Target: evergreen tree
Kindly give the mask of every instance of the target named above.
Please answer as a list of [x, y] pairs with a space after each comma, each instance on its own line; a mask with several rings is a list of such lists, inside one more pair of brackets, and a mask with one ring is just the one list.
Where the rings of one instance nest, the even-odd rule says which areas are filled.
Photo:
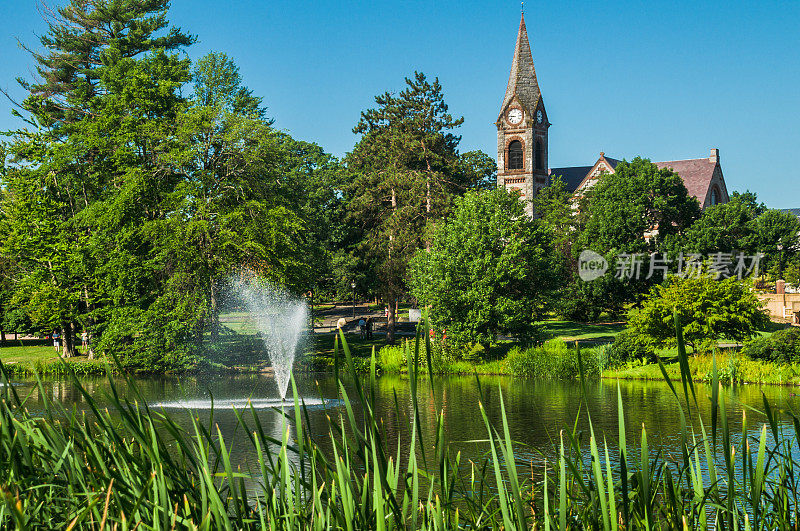
[[188, 78], [188, 62], [174, 52], [194, 40], [176, 28], [167, 29], [166, 0], [103, 0], [95, 1], [73, 0], [48, 20], [48, 31], [40, 40], [45, 51], [32, 53], [41, 79], [33, 83], [20, 81], [30, 93], [21, 105], [31, 129], [17, 131], [9, 149], [12, 167], [4, 179], [8, 192], [5, 202], [9, 228], [3, 252], [18, 261], [22, 272], [16, 283], [14, 305], [26, 308], [34, 329], [44, 332], [61, 329], [66, 356], [74, 353], [74, 333], [80, 326], [98, 334], [113, 308], [133, 304], [140, 308], [153, 291], [152, 272], [141, 267], [151, 251], [141, 230], [145, 222], [165, 215], [160, 199], [176, 185], [177, 176], [164, 162], [164, 154], [176, 149], [172, 129], [185, 103], [178, 90]]
[[460, 138], [450, 131], [464, 123], [462, 118], [455, 118], [449, 113], [438, 78], [431, 83], [424, 74], [416, 72], [413, 79], [406, 78], [406, 88], [397, 95], [388, 92], [376, 97], [377, 108], [363, 111], [354, 132], [363, 136], [346, 158], [346, 164], [351, 176], [351, 185], [345, 190], [348, 197], [348, 220], [354, 226], [357, 252], [364, 267], [369, 268], [376, 279], [379, 291], [390, 306], [388, 340], [393, 342], [394, 301], [404, 294], [407, 264], [417, 250], [425, 245], [437, 219], [441, 219], [449, 209], [453, 196], [466, 190], [470, 178], [474, 183], [475, 176], [465, 177], [460, 170], [457, 148]]

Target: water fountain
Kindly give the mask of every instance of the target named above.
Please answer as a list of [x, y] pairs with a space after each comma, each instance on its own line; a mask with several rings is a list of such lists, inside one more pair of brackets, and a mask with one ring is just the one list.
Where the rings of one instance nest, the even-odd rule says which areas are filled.
[[301, 337], [301, 333], [308, 323], [308, 310], [304, 300], [293, 297], [281, 288], [263, 280], [254, 275], [243, 275], [233, 283], [234, 290], [246, 307], [255, 323], [268, 354], [281, 398], [285, 400], [295, 356]]
[[[275, 399], [247, 397], [230, 399], [213, 400], [213, 409], [249, 408], [262, 409], [279, 406], [284, 407], [293, 407], [293, 401], [286, 398], [296, 352], [301, 343], [303, 331], [308, 323], [308, 310], [304, 300], [293, 296], [284, 289], [261, 278], [253, 272], [245, 271], [235, 277], [230, 283], [230, 298], [236, 301], [236, 305], [245, 308], [265, 348], [270, 361], [280, 398]], [[170, 408], [211, 409], [212, 400], [184, 400], [157, 404], [158, 407]], [[305, 405], [321, 405], [322, 401], [318, 399], [304, 399]]]

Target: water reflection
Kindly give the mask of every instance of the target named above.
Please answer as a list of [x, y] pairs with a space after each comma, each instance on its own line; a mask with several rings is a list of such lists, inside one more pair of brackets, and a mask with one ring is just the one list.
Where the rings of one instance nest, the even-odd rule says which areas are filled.
[[[486, 454], [486, 430], [478, 405], [481, 401], [490, 420], [500, 427], [500, 396], [502, 392], [512, 438], [519, 442], [520, 456], [552, 455], [561, 429], [588, 430], [587, 404], [598, 437], [605, 436], [612, 449], [618, 436], [617, 385], [621, 392], [629, 444], [639, 440], [642, 426], [646, 427], [651, 445], [661, 445], [668, 452], [677, 447], [680, 435], [680, 415], [675, 397], [664, 382], [628, 381], [597, 381], [586, 384], [587, 402], [583, 404], [580, 384], [573, 382], [550, 382], [495, 376], [473, 377], [454, 376], [437, 378], [433, 391], [426, 381], [419, 382], [417, 399], [420, 405], [420, 419], [427, 444], [433, 444], [439, 412], [443, 415], [444, 429], [454, 451], [462, 451], [462, 464]], [[245, 406], [247, 399], [262, 405], [280, 404], [273, 399], [279, 394], [271, 376], [249, 375], [190, 377], [154, 377], [133, 379], [139, 394], [134, 393], [124, 378], [116, 380], [118, 392], [133, 403], [144, 401], [152, 405], [215, 401], [232, 406], [210, 411], [206, 408], [171, 408], [163, 411], [189, 430], [193, 413], [201, 422], [214, 424], [231, 444], [234, 459], [244, 468], [255, 464], [255, 456], [232, 407]], [[402, 453], [406, 453], [410, 438], [412, 403], [407, 378], [387, 376], [376, 380], [376, 414], [382, 421], [389, 441], [400, 441]], [[326, 414], [335, 420], [345, 411], [340, 406], [337, 386], [332, 376], [297, 375], [299, 393], [316, 405], [308, 410], [309, 428], [326, 449], [328, 432]], [[790, 388], [771, 386], [740, 386], [721, 389], [727, 403], [727, 417], [733, 433], [741, 430], [742, 409], [747, 408], [763, 409], [762, 391], [774, 409], [796, 409], [799, 399]], [[32, 381], [23, 381], [15, 389], [22, 397], [27, 396], [27, 408], [33, 412], [43, 407], [43, 395], [65, 405], [67, 409], [87, 407], [86, 399], [74, 383], [66, 379], [44, 379], [40, 388]], [[280, 440], [294, 420], [294, 413], [288, 410], [286, 416], [268, 407], [259, 407], [253, 413], [245, 412], [245, 420], [256, 414], [266, 433]], [[82, 379], [81, 384], [87, 393], [102, 406], [108, 404], [109, 382], [105, 379]], [[697, 385], [696, 390], [703, 420], [709, 427], [711, 414], [709, 385]], [[749, 425], [752, 430], [759, 430], [762, 417], [749, 411]], [[361, 413], [351, 381], [347, 386], [357, 416]], [[325, 399], [326, 405], [319, 404], [318, 398]]]

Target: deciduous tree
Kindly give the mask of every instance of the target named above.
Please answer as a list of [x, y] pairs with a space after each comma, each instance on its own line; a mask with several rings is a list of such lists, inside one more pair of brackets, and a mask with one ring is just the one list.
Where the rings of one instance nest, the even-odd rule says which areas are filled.
[[760, 302], [749, 288], [736, 279], [716, 280], [706, 277], [682, 279], [672, 275], [665, 284], [655, 286], [643, 303], [641, 309], [633, 311], [630, 316], [630, 327], [636, 334], [643, 334], [663, 343], [674, 338], [675, 329], [673, 312], [677, 313], [683, 326], [683, 333], [687, 342], [698, 349], [703, 341], [714, 341], [725, 339], [743, 342], [753, 336], [767, 325], [769, 320]]
[[522, 204], [517, 197], [501, 189], [483, 192], [471, 192], [456, 200], [453, 214], [435, 230], [430, 249], [419, 250], [414, 259], [410, 274], [412, 292], [419, 301], [430, 308], [431, 321], [439, 330], [446, 329], [448, 335], [463, 343], [490, 344], [500, 332], [527, 338], [550, 300], [558, 278], [554, 270], [555, 258], [549, 242], [551, 236], [542, 226], [525, 215]]

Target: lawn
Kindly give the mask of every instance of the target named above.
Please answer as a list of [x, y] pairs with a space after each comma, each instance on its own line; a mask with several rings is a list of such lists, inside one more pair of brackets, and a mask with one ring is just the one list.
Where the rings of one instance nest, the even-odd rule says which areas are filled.
[[[0, 346], [0, 361], [13, 372], [18, 372], [14, 369], [21, 369], [25, 372], [37, 366], [42, 370], [57, 371], [63, 370], [56, 352], [50, 341], [37, 339], [31, 340], [25, 340], [7, 341], [5, 346]], [[79, 355], [68, 360], [75, 370], [84, 374], [91, 370], [97, 371], [100, 366], [83, 355]], [[79, 368], [74, 364], [80, 364]]]
[[555, 320], [547, 320], [536, 323], [544, 327], [545, 334], [552, 338], [559, 337], [566, 341], [586, 341], [590, 340], [593, 342], [612, 342], [617, 334], [625, 329], [626, 323], [622, 322], [602, 323], [582, 323], [573, 321]]
[[53, 346], [44, 344], [30, 344], [22, 346], [18, 345], [0, 347], [0, 360], [5, 364], [14, 364], [19, 363], [28, 364], [32, 364], [39, 360], [45, 361], [50, 359], [55, 360], [57, 356]]
[[[370, 357], [373, 345], [377, 351], [386, 344], [384, 335], [375, 334], [373, 339], [369, 340], [365, 339], [361, 339], [359, 335], [348, 333], [346, 337], [351, 353], [354, 357]], [[335, 333], [318, 333], [313, 336], [313, 350], [309, 350], [317, 356], [334, 358], [334, 339]]]

